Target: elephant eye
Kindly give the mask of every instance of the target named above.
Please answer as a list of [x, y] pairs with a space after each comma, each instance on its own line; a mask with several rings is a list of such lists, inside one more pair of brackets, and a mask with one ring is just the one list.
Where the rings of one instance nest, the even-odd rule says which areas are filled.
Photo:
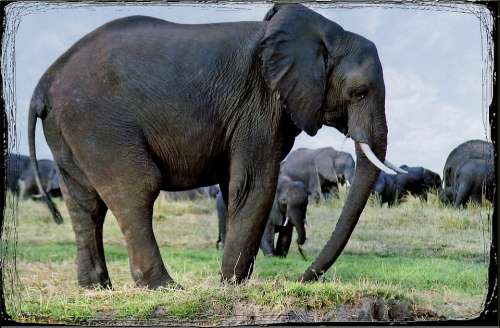
[[351, 99], [357, 102], [363, 99], [367, 96], [368, 92], [368, 88], [365, 86], [361, 86], [359, 87], [353, 88], [350, 93], [350, 95]]

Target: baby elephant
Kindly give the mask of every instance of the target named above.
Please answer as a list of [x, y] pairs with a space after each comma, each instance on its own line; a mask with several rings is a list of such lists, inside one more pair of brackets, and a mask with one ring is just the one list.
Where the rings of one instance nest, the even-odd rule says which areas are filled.
[[[308, 202], [308, 195], [306, 187], [302, 182], [293, 180], [286, 176], [280, 175], [275, 196], [274, 201], [260, 245], [260, 248], [266, 256], [277, 256], [286, 257], [290, 247], [294, 226], [298, 234], [297, 242], [302, 255], [300, 247], [306, 242], [306, 232], [305, 227], [307, 224], [306, 213]], [[226, 207], [221, 193], [218, 193], [216, 203], [219, 221], [219, 237], [217, 243], [217, 248], [222, 247], [225, 239], [226, 223]], [[275, 233], [279, 233], [276, 248], [274, 245]]]

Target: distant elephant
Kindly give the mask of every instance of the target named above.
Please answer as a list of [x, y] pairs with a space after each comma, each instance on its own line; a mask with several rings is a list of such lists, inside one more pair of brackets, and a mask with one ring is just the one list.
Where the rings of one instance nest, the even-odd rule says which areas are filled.
[[481, 203], [483, 194], [489, 201], [493, 202], [495, 186], [494, 165], [493, 160], [483, 159], [467, 159], [462, 165], [457, 168], [453, 181], [454, 185], [452, 188], [454, 197], [453, 202], [454, 206], [462, 206], [466, 205], [469, 199], [477, 203]]
[[[48, 160], [38, 160], [38, 164], [42, 186], [47, 193], [53, 197], [60, 197], [61, 195], [56, 165], [54, 161]], [[18, 181], [18, 187], [20, 196], [25, 199], [30, 198], [40, 198], [41, 194], [36, 182], [34, 173], [30, 165], [21, 175]]]
[[[221, 280], [241, 283], [250, 277], [275, 193], [280, 164], [292, 147], [296, 136], [303, 131], [312, 136], [324, 125], [334, 127], [354, 140], [357, 160], [355, 176], [338, 222], [329, 242], [300, 279], [304, 281], [317, 280], [335, 261], [344, 249], [373, 188], [380, 169], [392, 172], [384, 163], [387, 143], [387, 128], [385, 114], [385, 88], [382, 68], [375, 45], [365, 38], [351, 32], [302, 5], [296, 4], [275, 4], [261, 22], [236, 22], [212, 24], [178, 24], [151, 17], [133, 16], [114, 20], [86, 35], [53, 63], [40, 79], [32, 96], [28, 118], [30, 156], [36, 168], [35, 131], [37, 119], [42, 119], [45, 137], [59, 168], [61, 189], [75, 231], [77, 247], [77, 276], [80, 287], [111, 286], [104, 256], [102, 230], [107, 209], [112, 211], [125, 237], [132, 276], [137, 285], [152, 288], [175, 283], [164, 266], [153, 231], [152, 218], [154, 202], [161, 190], [180, 191], [218, 183], [228, 210], [227, 232], [221, 270]], [[56, 217], [61, 215], [44, 193], [44, 198]]]
[[382, 172], [380, 174], [375, 185], [374, 192], [375, 194], [379, 195], [381, 203], [388, 203], [388, 205], [392, 205], [396, 202], [400, 201], [407, 193], [427, 199], [427, 192], [433, 189], [439, 190], [441, 186], [441, 178], [437, 173], [422, 167], [410, 167], [406, 165], [399, 167], [408, 173], [399, 173], [396, 175], [389, 175]]
[[[265, 256], [277, 256], [286, 257], [290, 247], [294, 226], [298, 234], [297, 243], [299, 247], [305, 243], [306, 239], [306, 214], [308, 202], [308, 194], [305, 185], [299, 181], [294, 181], [288, 177], [280, 175], [273, 204], [260, 245], [260, 248]], [[225, 238], [226, 222], [226, 208], [221, 193], [217, 197], [216, 206], [218, 214], [219, 224], [219, 237], [217, 243], [217, 248], [223, 246]], [[279, 233], [276, 247], [274, 244], [275, 234]]]
[[335, 150], [336, 154], [334, 158], [334, 167], [337, 174], [337, 177], [339, 184], [344, 185], [348, 184], [348, 185], [352, 184], [353, 179], [355, 170], [355, 162], [351, 154], [346, 152]]
[[217, 185], [206, 187], [200, 187], [188, 190], [182, 191], [170, 192], [166, 192], [166, 196], [174, 200], [193, 200], [200, 197], [206, 197], [215, 198], [219, 190]]
[[10, 190], [13, 194], [18, 195], [19, 193], [19, 187], [18, 182], [20, 178], [25, 170], [30, 169], [30, 157], [22, 155], [13, 153], [9, 153], [7, 157], [6, 166], [6, 181], [7, 189]]
[[456, 176], [457, 171], [464, 163], [470, 159], [483, 159], [494, 164], [494, 160], [493, 143], [481, 140], [469, 140], [459, 145], [451, 151], [446, 161], [443, 171], [443, 191], [441, 195], [441, 200], [445, 203], [455, 203], [457, 187], [454, 180]]
[[390, 207], [394, 204], [397, 198], [396, 195], [396, 183], [395, 176], [386, 174], [381, 171], [377, 179], [372, 193], [379, 197], [380, 204], [387, 203]]
[[290, 153], [286, 159], [281, 165], [281, 170], [283, 174], [288, 176], [294, 180], [303, 182], [307, 187], [308, 192], [311, 196], [311, 199], [317, 202], [320, 200], [321, 196], [334, 195], [338, 194], [338, 180], [335, 162], [337, 153], [334, 149], [330, 147], [316, 149], [300, 148]]

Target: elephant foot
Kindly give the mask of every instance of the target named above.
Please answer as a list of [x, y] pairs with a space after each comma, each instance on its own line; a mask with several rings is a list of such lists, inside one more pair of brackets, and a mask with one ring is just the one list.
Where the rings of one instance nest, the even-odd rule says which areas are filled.
[[80, 271], [78, 275], [78, 282], [81, 287], [87, 289], [101, 288], [106, 289], [112, 289], [112, 284], [107, 272], [103, 272], [102, 270], [94, 269], [92, 270], [88, 270], [83, 273]]
[[167, 283], [164, 285], [158, 286], [154, 288], [149, 288], [152, 289], [160, 289], [177, 290], [185, 290], [185, 288], [181, 285], [172, 280], [171, 281]]
[[175, 282], [166, 271], [167, 270], [162, 270], [163, 272], [155, 274], [143, 274], [137, 271], [133, 272], [132, 275], [138, 287], [145, 287], [150, 289], [163, 288], [168, 288], [183, 289], [183, 287]]

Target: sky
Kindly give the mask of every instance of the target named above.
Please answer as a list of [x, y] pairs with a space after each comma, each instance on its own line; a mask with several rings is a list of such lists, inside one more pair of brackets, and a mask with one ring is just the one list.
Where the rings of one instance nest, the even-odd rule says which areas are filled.
[[[383, 69], [386, 92], [386, 114], [389, 133], [387, 159], [396, 165], [422, 166], [441, 174], [446, 158], [451, 150], [459, 144], [470, 139], [488, 139], [489, 135], [486, 110], [490, 100], [482, 88], [485, 50], [482, 39], [479, 18], [469, 13], [446, 11], [437, 11], [437, 7], [397, 6], [356, 6], [352, 8], [336, 7], [326, 4], [308, 4], [309, 7], [348, 30], [366, 37], [376, 44]], [[27, 128], [27, 116], [30, 98], [38, 80], [49, 66], [73, 44], [86, 34], [105, 23], [117, 18], [132, 15], [147, 15], [179, 23], [204, 23], [234, 21], [261, 21], [273, 4], [235, 4], [179, 4], [110, 6], [106, 5], [47, 5], [29, 6], [30, 10], [21, 17], [15, 39], [15, 75], [17, 152], [28, 155]], [[302, 133], [296, 138], [294, 149], [301, 147], [315, 148], [331, 146], [354, 154], [354, 143], [333, 128], [324, 126], [314, 138]], [[37, 154], [39, 158], [53, 158], [43, 136], [40, 123], [37, 127]]]

